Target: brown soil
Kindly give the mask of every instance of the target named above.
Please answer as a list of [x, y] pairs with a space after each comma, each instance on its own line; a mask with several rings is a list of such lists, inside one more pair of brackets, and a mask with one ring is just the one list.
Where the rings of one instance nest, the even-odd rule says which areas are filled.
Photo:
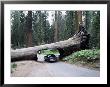
[[[24, 76], [24, 77], [28, 75], [35, 65], [37, 69], [38, 68], [39, 68], [43, 66], [43, 64], [35, 61], [21, 61], [17, 62], [13, 62], [18, 65], [17, 66], [14, 70], [14, 67], [12, 70], [13, 72], [11, 74], [12, 78], [14, 76], [19, 77], [20, 76]], [[12, 62], [12, 64], [13, 64], [13, 63]]]

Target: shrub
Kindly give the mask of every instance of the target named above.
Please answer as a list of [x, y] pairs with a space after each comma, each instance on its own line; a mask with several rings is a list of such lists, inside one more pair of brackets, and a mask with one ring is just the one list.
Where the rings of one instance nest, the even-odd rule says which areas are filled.
[[94, 62], [100, 58], [100, 50], [96, 49], [91, 49], [93, 50], [84, 50], [78, 51], [74, 53], [73, 53], [70, 55], [64, 58], [63, 60], [68, 61], [71, 63], [78, 62], [76, 61], [87, 62]]
[[11, 65], [12, 68], [16, 68], [17, 66], [18, 65], [14, 63]]
[[11, 65], [11, 73], [13, 73], [17, 66], [18, 65], [14, 63], [12, 64]]

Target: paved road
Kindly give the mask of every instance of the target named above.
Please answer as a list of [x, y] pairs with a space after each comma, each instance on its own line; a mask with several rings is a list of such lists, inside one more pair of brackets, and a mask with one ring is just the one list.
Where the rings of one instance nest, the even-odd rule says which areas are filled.
[[79, 67], [75, 65], [73, 65], [63, 62], [49, 63], [44, 62], [43, 55], [38, 55], [39, 59], [38, 58], [39, 63], [40, 64], [38, 64], [31, 69], [30, 74], [29, 72], [27, 76], [32, 77], [99, 77], [100, 75], [100, 71], [91, 70], [86, 68]]

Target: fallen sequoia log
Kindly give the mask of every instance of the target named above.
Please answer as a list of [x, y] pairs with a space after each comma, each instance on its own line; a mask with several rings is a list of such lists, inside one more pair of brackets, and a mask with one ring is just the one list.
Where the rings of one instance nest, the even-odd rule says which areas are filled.
[[63, 57], [68, 55], [72, 53], [73, 52], [77, 51], [78, 50], [84, 49], [88, 47], [89, 35], [88, 33], [84, 31], [81, 31], [79, 32], [72, 37], [67, 40], [56, 42], [57, 43], [46, 44], [38, 46], [31, 47], [19, 49], [13, 50], [11, 50], [11, 61], [14, 62], [12, 61], [25, 60], [37, 60], [37, 51], [45, 49], [57, 49], [59, 51], [60, 55], [60, 57]]

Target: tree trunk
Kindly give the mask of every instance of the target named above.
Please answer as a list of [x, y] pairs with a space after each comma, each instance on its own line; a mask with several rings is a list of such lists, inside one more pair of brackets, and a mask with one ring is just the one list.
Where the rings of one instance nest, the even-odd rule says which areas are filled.
[[81, 31], [80, 30], [79, 26], [80, 26], [81, 23], [82, 25], [82, 11], [75, 11], [75, 15], [76, 27], [77, 32]]
[[27, 44], [26, 42], [27, 46], [27, 47], [31, 47], [32, 45], [32, 31], [29, 31], [25, 34], [27, 34]]
[[82, 11], [78, 11], [78, 20], [79, 24], [82, 24]]
[[54, 42], [57, 42], [58, 40], [58, 11], [55, 11], [55, 27], [54, 38]]
[[27, 47], [31, 47], [32, 45], [32, 11], [28, 11], [28, 14], [26, 18], [26, 45]]
[[79, 29], [78, 18], [78, 14], [76, 10], [75, 12], [75, 26], [77, 33]]
[[72, 37], [67, 40], [57, 42], [49, 44], [48, 44], [37, 46], [25, 48], [13, 50], [11, 50], [11, 60], [13, 61], [18, 60], [29, 59], [33, 59], [37, 58], [36, 54], [37, 56], [37, 51], [45, 49], [58, 49], [60, 53], [60, 57], [63, 57], [68, 55], [71, 54], [71, 53], [81, 49], [85, 49], [86, 47], [87, 42], [88, 38], [87, 39], [88, 35], [86, 32], [86, 34], [82, 31], [80, 31], [80, 32], [76, 34]]

